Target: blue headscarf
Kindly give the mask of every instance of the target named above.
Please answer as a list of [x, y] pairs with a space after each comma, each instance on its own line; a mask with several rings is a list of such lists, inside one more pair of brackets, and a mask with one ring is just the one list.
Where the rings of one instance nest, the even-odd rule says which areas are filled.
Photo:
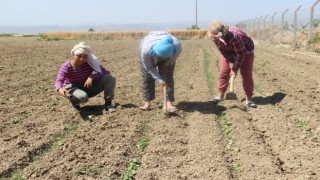
[[150, 53], [152, 56], [157, 55], [164, 58], [170, 57], [174, 52], [175, 51], [175, 47], [173, 43], [173, 40], [171, 36], [166, 36], [152, 46]]

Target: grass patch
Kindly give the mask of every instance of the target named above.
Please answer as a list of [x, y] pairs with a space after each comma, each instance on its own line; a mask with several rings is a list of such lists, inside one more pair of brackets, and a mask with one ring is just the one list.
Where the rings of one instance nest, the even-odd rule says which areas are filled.
[[262, 63], [261, 67], [265, 67], [270, 63], [267, 61], [263, 63]]
[[21, 122], [25, 119], [29, 117], [31, 115], [27, 113], [23, 113], [21, 114], [16, 117], [11, 121], [13, 124], [17, 124]]
[[81, 169], [77, 170], [75, 174], [78, 175], [83, 175], [94, 176], [99, 175], [102, 171], [102, 169], [93, 168], [87, 167], [83, 167], [85, 168], [79, 168]]
[[61, 147], [64, 143], [65, 138], [70, 132], [74, 131], [78, 128], [78, 124], [71, 124], [63, 130], [63, 132], [58, 135], [52, 143], [51, 145], [47, 146], [44, 150], [39, 153], [33, 153], [30, 158], [30, 161], [33, 162], [37, 161], [43, 154], [47, 154], [51, 152], [53, 149]]
[[217, 118], [221, 121], [224, 132], [229, 136], [231, 134], [232, 130], [232, 128], [230, 126], [231, 124], [228, 120], [225, 114], [226, 113], [223, 113]]
[[0, 33], [0, 37], [10, 37], [14, 35], [12, 34], [4, 33]]
[[25, 178], [24, 177], [15, 175], [15, 176], [12, 177], [11, 180], [25, 180]]
[[255, 83], [254, 86], [254, 91], [258, 92], [260, 94], [265, 96], [265, 94], [262, 89], [261, 86]]
[[209, 89], [211, 95], [213, 94], [214, 84], [213, 75], [211, 71], [210, 73], [210, 67], [209, 69], [211, 62], [211, 57], [209, 53], [208, 53], [206, 49], [203, 49], [204, 55], [204, 61], [205, 75], [207, 83], [207, 85]]
[[311, 37], [307, 42], [308, 45], [316, 44], [320, 42], [320, 36], [319, 35], [315, 35]]
[[146, 134], [148, 130], [148, 126], [144, 121], [139, 127], [138, 129], [139, 133], [143, 134], [141, 135], [146, 135]]

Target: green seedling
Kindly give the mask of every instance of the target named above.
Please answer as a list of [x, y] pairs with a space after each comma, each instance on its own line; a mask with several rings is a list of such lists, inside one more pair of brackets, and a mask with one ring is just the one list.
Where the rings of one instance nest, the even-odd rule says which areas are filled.
[[232, 167], [233, 171], [237, 172], [237, 173], [241, 171], [241, 166], [239, 162], [235, 162], [237, 163], [233, 163]]
[[296, 121], [296, 126], [301, 130], [303, 130], [305, 128], [306, 124], [306, 122], [298, 119], [296, 119], [295, 123]]
[[14, 124], [17, 124], [21, 122], [25, 119], [29, 117], [29, 114], [22, 114], [18, 116], [12, 120], [13, 125]]
[[145, 148], [146, 148], [149, 143], [149, 139], [145, 138], [147, 139], [144, 139], [137, 143], [136, 146], [139, 151], [143, 152]]
[[123, 180], [133, 180], [136, 173], [137, 167], [140, 165], [140, 161], [134, 158], [135, 159], [133, 159], [129, 162], [129, 166], [126, 172], [125, 171], [121, 178]]

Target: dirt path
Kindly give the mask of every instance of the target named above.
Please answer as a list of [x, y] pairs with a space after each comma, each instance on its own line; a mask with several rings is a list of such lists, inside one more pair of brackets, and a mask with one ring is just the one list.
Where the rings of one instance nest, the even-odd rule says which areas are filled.
[[[56, 74], [62, 62], [69, 57], [69, 49], [77, 42], [73, 41], [41, 42], [3, 42], [0, 51], [1, 56], [0, 75], [3, 82], [0, 89], [0, 114], [1, 118], [0, 131], [0, 179], [20, 178], [29, 179], [120, 179], [124, 174], [128, 175], [136, 170], [135, 179], [320, 179], [320, 124], [320, 80], [320, 59], [317, 54], [293, 51], [285, 48], [258, 44], [256, 48], [254, 72], [255, 88], [254, 98], [259, 108], [246, 110], [241, 101], [243, 97], [240, 76], [236, 80], [235, 88], [239, 100], [225, 101], [218, 106], [214, 106], [206, 101], [216, 94], [216, 85], [218, 70], [219, 54], [210, 41], [202, 40], [183, 40], [183, 52], [179, 58], [175, 73], [175, 91], [176, 103], [181, 111], [166, 118], [162, 113], [162, 91], [158, 87], [153, 111], [143, 112], [136, 108], [142, 104], [139, 59], [139, 40], [88, 41], [103, 65], [110, 69], [117, 78], [116, 99], [118, 112], [114, 114], [106, 114], [102, 108], [103, 101], [101, 96], [90, 99], [80, 114], [72, 111], [69, 104], [54, 91], [53, 87]], [[136, 146], [147, 142], [143, 151]], [[130, 162], [135, 162], [133, 167]]]

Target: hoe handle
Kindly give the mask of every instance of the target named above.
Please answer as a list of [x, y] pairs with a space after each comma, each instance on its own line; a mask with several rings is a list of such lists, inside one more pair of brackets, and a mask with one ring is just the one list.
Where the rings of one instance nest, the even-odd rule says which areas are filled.
[[164, 86], [163, 89], [163, 97], [164, 95], [163, 100], [163, 108], [165, 115], [167, 112], [167, 86]]
[[236, 77], [232, 75], [230, 78], [230, 92], [234, 92], [234, 78]]

